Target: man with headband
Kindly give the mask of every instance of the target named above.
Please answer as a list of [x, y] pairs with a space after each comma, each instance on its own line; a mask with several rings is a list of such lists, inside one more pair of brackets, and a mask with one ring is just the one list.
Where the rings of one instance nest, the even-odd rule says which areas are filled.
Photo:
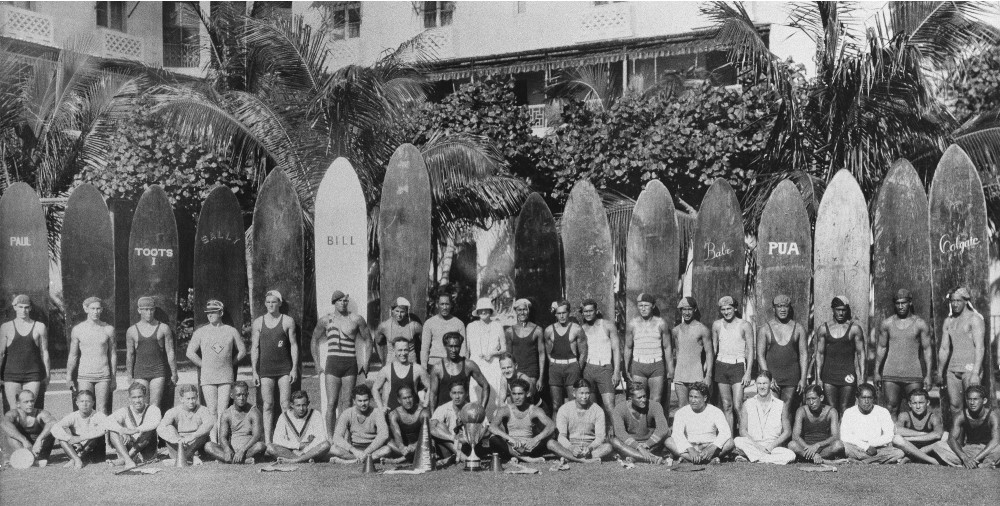
[[421, 323], [410, 317], [410, 310], [411, 304], [406, 298], [398, 297], [392, 306], [390, 317], [380, 323], [374, 334], [374, 338], [383, 367], [395, 359], [395, 354], [391, 348], [393, 342], [399, 337], [406, 339], [409, 357], [409, 363], [417, 364], [417, 348], [423, 328]]
[[817, 383], [823, 388], [828, 402], [838, 410], [838, 414], [843, 417], [845, 411], [854, 403], [856, 388], [865, 382], [866, 344], [864, 330], [851, 319], [851, 311], [849, 302], [846, 296], [835, 296], [831, 303], [834, 321], [821, 323], [816, 330], [817, 339], [816, 352], [817, 369], [820, 373]]
[[966, 287], [959, 287], [950, 294], [949, 299], [951, 313], [944, 320], [938, 360], [940, 381], [945, 383], [949, 400], [949, 408], [953, 417], [959, 414], [963, 408], [963, 392], [970, 386], [979, 385], [981, 381], [982, 366], [985, 353], [985, 325], [983, 317], [975, 311], [971, 303], [971, 293]]
[[699, 321], [697, 303], [693, 297], [688, 296], [681, 298], [677, 305], [680, 315], [680, 322], [672, 330], [673, 339], [677, 347], [677, 354], [675, 370], [675, 388], [677, 392], [678, 407], [682, 407], [688, 404], [688, 392], [695, 383], [711, 384], [714, 364], [714, 349], [710, 329]]
[[808, 354], [806, 331], [805, 327], [800, 327], [792, 317], [791, 299], [788, 295], [778, 294], [772, 301], [774, 316], [760, 327], [757, 349], [757, 357], [762, 371], [769, 371], [773, 377], [773, 383], [779, 388], [781, 400], [787, 404], [791, 402], [796, 392], [804, 392], [807, 380]]
[[[206, 406], [212, 418], [214, 427], [218, 427], [220, 413], [229, 406], [231, 385], [235, 378], [236, 364], [246, 356], [246, 349], [241, 335], [235, 328], [222, 322], [224, 306], [221, 301], [213, 299], [206, 302], [205, 311], [209, 323], [195, 330], [189, 343], [186, 355], [200, 370], [200, 383]], [[234, 357], [234, 347], [237, 352]]]
[[912, 295], [908, 289], [899, 289], [893, 298], [895, 314], [883, 320], [877, 328], [878, 340], [873, 376], [876, 385], [881, 386], [886, 396], [887, 407], [895, 420], [898, 416], [903, 399], [917, 389], [929, 390], [932, 385], [932, 347], [929, 327], [925, 320], [912, 312]]
[[722, 410], [730, 426], [730, 430], [734, 431], [734, 420], [742, 410], [745, 387], [750, 385], [755, 356], [753, 347], [754, 339], [752, 326], [748, 322], [736, 316], [736, 303], [732, 296], [723, 296], [718, 303], [721, 318], [713, 323], [712, 330], [713, 343], [716, 350], [716, 361], [714, 369], [714, 379], [718, 386], [722, 403]]
[[[299, 369], [299, 341], [294, 319], [279, 312], [283, 302], [282, 294], [276, 290], [270, 290], [265, 295], [264, 305], [267, 313], [253, 320], [251, 328], [251, 363], [255, 385], [259, 387], [262, 411], [262, 422], [264, 429], [264, 442], [270, 444], [276, 417], [289, 408], [292, 384], [298, 379]], [[275, 410], [276, 398], [279, 409]]]
[[332, 295], [331, 302], [334, 306], [334, 310], [320, 318], [313, 333], [312, 352], [325, 384], [326, 402], [324, 409], [324, 418], [329, 439], [333, 438], [338, 411], [345, 411], [351, 404], [352, 391], [359, 376], [365, 377], [372, 347], [372, 338], [366, 321], [359, 315], [349, 312], [349, 296], [338, 289]]
[[530, 320], [532, 304], [529, 299], [516, 299], [513, 305], [516, 316], [516, 321], [514, 325], [506, 328], [506, 345], [518, 367], [519, 371], [529, 377], [532, 389], [537, 392], [542, 391], [543, 385], [541, 374], [544, 369], [546, 358], [545, 345], [542, 328]]
[[668, 385], [674, 375], [672, 359], [672, 345], [668, 328], [663, 318], [653, 315], [656, 301], [652, 295], [643, 293], [637, 297], [638, 316], [629, 321], [626, 327], [625, 346], [625, 364], [632, 382], [642, 382], [648, 385], [650, 401], [660, 404], [666, 414], [669, 407], [669, 386], [667, 390], [667, 399], [663, 400], [664, 384]]

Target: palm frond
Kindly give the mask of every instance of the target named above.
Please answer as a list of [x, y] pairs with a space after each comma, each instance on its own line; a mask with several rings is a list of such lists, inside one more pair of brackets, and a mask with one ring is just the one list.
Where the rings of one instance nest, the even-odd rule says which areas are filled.
[[960, 65], [970, 48], [985, 46], [994, 46], [1000, 43], [1000, 29], [990, 22], [1000, 18], [1000, 9], [995, 2], [938, 1], [934, 2], [908, 2], [890, 2], [888, 21], [895, 35], [905, 38], [908, 44], [916, 48], [925, 60], [931, 63], [935, 69], [944, 69], [956, 64]]
[[764, 76], [768, 83], [780, 88], [787, 87], [787, 72], [778, 59], [770, 50], [766, 41], [762, 38], [753, 21], [741, 2], [732, 3], [717, 1], [708, 4], [701, 8], [701, 14], [710, 20], [718, 31], [714, 40], [721, 47], [729, 48], [729, 60], [740, 69], [749, 69], [754, 76]]
[[251, 18], [247, 20], [245, 31], [241, 38], [247, 44], [259, 52], [258, 57], [268, 65], [263, 73], [272, 74], [288, 89], [301, 91], [311, 94], [318, 93], [324, 81], [324, 73], [329, 55], [328, 44], [322, 32], [314, 33], [309, 25], [305, 24], [302, 16], [296, 16], [291, 20], [268, 21]]

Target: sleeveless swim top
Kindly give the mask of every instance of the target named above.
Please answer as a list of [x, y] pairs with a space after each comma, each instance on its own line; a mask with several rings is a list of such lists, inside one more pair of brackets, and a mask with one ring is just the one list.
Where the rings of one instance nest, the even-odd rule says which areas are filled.
[[825, 324], [828, 336], [825, 344], [823, 368], [821, 372], [821, 378], [823, 382], [841, 386], [851, 384], [858, 379], [854, 377], [855, 371], [854, 363], [855, 355], [855, 344], [849, 333], [854, 322], [849, 322], [848, 327], [842, 336], [834, 337], [828, 324]]
[[102, 328], [81, 328], [78, 338], [80, 355], [77, 375], [79, 380], [94, 381], [109, 381], [111, 376], [109, 357], [109, 348], [112, 344], [108, 336], [104, 333]]
[[414, 444], [418, 442], [422, 428], [422, 424], [418, 415], [412, 423], [408, 423], [404, 422], [403, 417], [399, 415], [399, 425], [404, 445]]
[[636, 319], [633, 325], [633, 360], [637, 359], [641, 362], [654, 362], [663, 360], [663, 351], [659, 327], [660, 317], [652, 317], [648, 320]]
[[772, 374], [774, 380], [779, 387], [789, 387], [797, 384], [801, 376], [797, 344], [792, 338], [797, 328], [797, 322], [793, 321], [793, 327], [789, 341], [783, 345], [777, 343], [774, 331], [769, 321], [767, 324], [771, 334], [765, 355], [768, 369]]
[[675, 381], [681, 383], [691, 383], [704, 381], [704, 349], [703, 344], [697, 334], [692, 328], [688, 328], [688, 332], [677, 331], [677, 354], [675, 374]]
[[468, 390], [468, 383], [469, 377], [465, 369], [465, 360], [464, 358], [459, 362], [461, 366], [460, 372], [454, 375], [449, 374], [447, 367], [442, 363], [442, 376], [438, 386], [437, 407], [451, 402], [450, 393], [451, 386], [456, 383], [464, 384]]
[[596, 320], [594, 325], [587, 327], [583, 327], [587, 339], [588, 355], [588, 362], [596, 364], [610, 364], [612, 359], [612, 352], [611, 339], [606, 330], [603, 324], [603, 320]]
[[824, 406], [820, 414], [815, 421], [810, 419], [810, 413], [808, 408], [805, 408], [806, 412], [802, 419], [802, 437], [805, 442], [810, 445], [826, 440], [832, 435], [832, 429], [830, 417], [830, 410], [834, 409], [828, 406]]
[[134, 361], [133, 372], [134, 377], [144, 379], [151, 379], [165, 377], [167, 371], [165, 351], [161, 347], [158, 340], [158, 331], [162, 323], [158, 323], [150, 335], [143, 335], [138, 326], [134, 324], [137, 336]]
[[538, 363], [538, 359], [537, 338], [531, 336], [537, 327], [533, 322], [528, 326], [524, 328], [527, 330], [527, 335], [522, 337], [519, 333], [519, 327], [515, 325], [512, 329], [511, 349], [511, 353], [518, 365], [518, 369], [529, 377], [537, 379], [540, 374]]
[[259, 340], [259, 375], [265, 377], [279, 377], [289, 374], [293, 363], [289, 336], [283, 326], [283, 319], [285, 315], [281, 314], [275, 327], [267, 327], [266, 319], [262, 316]]
[[887, 353], [881, 374], [885, 379], [894, 380], [903, 380], [913, 382], [921, 382], [922, 374], [920, 359], [920, 349], [921, 345], [918, 335], [914, 330], [916, 325], [914, 321], [910, 319], [910, 327], [901, 330], [894, 327], [898, 320], [891, 323], [891, 330]]
[[550, 358], [560, 360], [577, 359], [576, 354], [573, 352], [569, 338], [571, 332], [574, 324], [570, 322], [564, 333], [560, 333], [558, 324], [553, 324], [553, 336], [554, 336], [552, 349], [550, 352]]
[[964, 429], [965, 441], [965, 445], [976, 444], [988, 445], [992, 437], [990, 429], [989, 417], [991, 408], [982, 408], [986, 411], [983, 423], [975, 427], [968, 421], [972, 418], [967, 409], [965, 411], [966, 420]]
[[[975, 345], [972, 337], [969, 332], [960, 337], [953, 335], [951, 339], [952, 347], [952, 351], [949, 360], [948, 370], [952, 372], [972, 372], [975, 359]], [[982, 317], [976, 314], [976, 317]]]
[[[734, 328], [727, 328], [724, 321], [723, 322], [719, 337], [719, 349], [716, 357], [718, 361], [731, 364], [746, 362], [745, 351], [746, 342], [741, 329], [742, 325], [734, 325]], [[736, 323], [735, 318], [732, 323]]]
[[340, 329], [333, 321], [332, 316], [326, 324], [325, 328], [327, 339], [327, 356], [356, 359], [356, 351], [354, 339], [344, 335]]
[[6, 348], [2, 380], [20, 383], [24, 383], [43, 380], [45, 374], [44, 363], [42, 359], [41, 351], [33, 337], [33, 332], [37, 322], [33, 322], [27, 333], [22, 335], [18, 330], [16, 322], [12, 321], [14, 329], [14, 337]]
[[394, 409], [400, 406], [398, 399], [398, 390], [404, 386], [408, 386], [416, 396], [416, 376], [413, 364], [408, 364], [408, 369], [401, 378], [396, 372], [396, 367], [398, 364], [394, 362], [389, 363], [390, 386], [387, 404], [389, 409]]
[[528, 409], [523, 412], [514, 407], [510, 407], [510, 416], [507, 422], [507, 431], [509, 436], [519, 439], [529, 439], [534, 436], [532, 420], [532, 414], [536, 406], [530, 404]]

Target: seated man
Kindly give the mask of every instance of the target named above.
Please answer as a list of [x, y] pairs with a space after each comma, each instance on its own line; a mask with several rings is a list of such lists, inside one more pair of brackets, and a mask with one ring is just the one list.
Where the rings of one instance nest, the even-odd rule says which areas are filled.
[[430, 416], [429, 411], [418, 404], [417, 397], [412, 388], [408, 386], [402, 386], [397, 391], [398, 407], [389, 412], [388, 418], [390, 431], [392, 438], [387, 445], [396, 456], [395, 463], [404, 462], [412, 459], [420, 440], [420, 434], [425, 421], [429, 422]]
[[[556, 421], [558, 436], [556, 444], [569, 451], [574, 457], [571, 461], [583, 463], [594, 463], [599, 462], [604, 458], [610, 456], [613, 451], [611, 444], [607, 442], [607, 431], [604, 410], [593, 401], [591, 385], [588, 380], [581, 378], [574, 382], [574, 401], [563, 404], [557, 412]], [[566, 452], [558, 451], [561, 455]]]
[[1000, 466], [1000, 414], [988, 406], [989, 399], [986, 389], [980, 385], [971, 385], [965, 391], [965, 407], [954, 419], [947, 443], [938, 442], [933, 445], [934, 452], [949, 465], [956, 467], [964, 467], [968, 469], [995, 467]]
[[122, 465], [128, 468], [136, 467], [136, 459], [142, 461], [154, 458], [157, 448], [156, 429], [161, 420], [161, 413], [159, 407], [149, 405], [147, 388], [143, 383], [133, 382], [128, 391], [130, 404], [116, 411], [108, 418], [106, 427], [108, 431], [109, 439], [117, 453], [119, 458], [113, 463], [117, 466]]
[[373, 407], [372, 391], [365, 383], [354, 387], [353, 392], [353, 405], [342, 413], [338, 418], [330, 453], [335, 462], [345, 464], [363, 462], [370, 456], [374, 461], [388, 456], [392, 449], [387, 444], [390, 437], [384, 409]]
[[308, 395], [305, 391], [299, 390], [291, 394], [291, 407], [279, 417], [272, 438], [272, 443], [267, 445], [267, 454], [277, 458], [278, 462], [285, 463], [292, 463], [311, 462], [327, 458], [330, 449], [330, 445], [322, 415], [309, 407], [310, 403]]
[[77, 392], [76, 403], [78, 410], [68, 415], [53, 426], [52, 433], [70, 460], [66, 467], [72, 466], [78, 469], [82, 469], [86, 463], [103, 462], [106, 456], [105, 432], [106, 422], [106, 416], [95, 410], [96, 401], [94, 393], [89, 390], [81, 390]]
[[900, 412], [896, 421], [894, 445], [903, 450], [908, 457], [928, 464], [937, 465], [940, 463], [930, 454], [934, 444], [938, 442], [947, 442], [947, 436], [944, 432], [943, 422], [941, 415], [929, 409], [929, 396], [926, 390], [918, 388], [909, 393], [908, 399], [909, 410]]
[[463, 407], [468, 403], [466, 382], [451, 382], [449, 389], [449, 394], [451, 401], [440, 405], [435, 410], [430, 421], [431, 436], [435, 443], [438, 454], [450, 460], [453, 456], [459, 462], [465, 460], [469, 452], [469, 444], [473, 445], [476, 455], [482, 458], [488, 456], [489, 446], [489, 441], [485, 438], [479, 441], [467, 441], [463, 433], [461, 413]]
[[841, 440], [844, 445], [847, 456], [851, 461], [870, 464], [896, 463], [904, 457], [904, 452], [892, 445], [895, 435], [894, 424], [887, 409], [875, 404], [876, 394], [875, 387], [867, 382], [858, 386], [856, 405], [847, 409], [844, 413], [841, 429]]
[[[200, 405], [199, 400], [198, 388], [192, 384], [182, 384], [177, 387], [180, 398], [180, 404], [166, 411], [157, 429], [157, 435], [166, 442], [169, 454], [175, 462], [178, 457], [178, 449], [181, 447], [185, 460], [189, 458], [196, 464], [200, 464], [201, 460], [196, 454], [203, 449], [209, 440], [210, 434], [215, 424], [215, 418], [205, 406]], [[172, 465], [169, 460], [166, 465]]]
[[723, 412], [715, 406], [708, 404], [709, 388], [705, 383], [690, 384], [688, 394], [688, 404], [676, 411], [672, 428], [672, 434], [666, 446], [676, 458], [695, 464], [719, 463], [720, 458], [732, 452], [734, 445], [730, 428]]
[[792, 432], [792, 440], [787, 446], [801, 459], [819, 464], [827, 460], [835, 459], [842, 456], [844, 448], [840, 440], [840, 428], [839, 417], [836, 409], [824, 403], [824, 389], [815, 383], [807, 387], [804, 392], [804, 405], [797, 410]]
[[527, 382], [529, 386], [529, 390], [527, 392], [528, 402], [536, 405], [541, 406], [541, 401], [537, 393], [535, 386], [535, 382], [527, 375], [519, 371], [518, 364], [513, 356], [509, 353], [505, 353], [500, 357], [499, 364], [502, 376], [504, 380], [501, 384], [500, 392], [501, 394], [501, 404], [511, 403], [511, 388], [514, 382], [519, 379]]
[[205, 445], [205, 451], [220, 462], [234, 464], [254, 464], [256, 456], [265, 451], [266, 447], [263, 441], [263, 429], [262, 416], [257, 407], [248, 403], [249, 385], [243, 381], [237, 381], [231, 390], [231, 397], [234, 403], [221, 414], [218, 443], [210, 442]]
[[763, 370], [758, 373], [755, 383], [757, 394], [743, 403], [740, 416], [740, 428], [741, 436], [734, 439], [734, 445], [738, 454], [751, 462], [760, 462], [783, 465], [793, 462], [796, 458], [793, 451], [783, 447], [791, 437], [791, 428], [785, 403], [781, 399], [773, 397], [771, 388], [773, 378], [770, 371]]
[[611, 440], [612, 446], [620, 456], [641, 462], [660, 464], [665, 460], [658, 454], [666, 450], [665, 445], [670, 433], [670, 428], [660, 403], [650, 403], [646, 386], [644, 382], [632, 382], [630, 389], [632, 397], [630, 403], [616, 403], [611, 415], [614, 429], [614, 436]]
[[5, 464], [11, 453], [15, 450], [23, 448], [29, 449], [39, 461], [47, 461], [54, 445], [55, 440], [51, 433], [56, 421], [54, 417], [46, 411], [35, 407], [35, 392], [25, 389], [18, 392], [16, 406], [5, 414], [0, 420], [0, 428], [3, 432], [2, 436], [4, 440], [2, 445], [4, 461], [0, 464]]
[[509, 389], [511, 402], [499, 407], [489, 429], [493, 435], [490, 439], [492, 451], [508, 458], [517, 458], [527, 462], [539, 462], [544, 461], [543, 455], [547, 449], [553, 451], [564, 458], [575, 459], [573, 453], [555, 444], [551, 437], [555, 430], [555, 423], [537, 406], [530, 403], [528, 393], [531, 389], [530, 383], [523, 379], [518, 378], [511, 381]]

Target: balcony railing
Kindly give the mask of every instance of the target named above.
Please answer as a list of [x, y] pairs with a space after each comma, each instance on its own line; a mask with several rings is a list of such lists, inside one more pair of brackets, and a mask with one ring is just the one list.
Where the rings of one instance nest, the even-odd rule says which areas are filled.
[[538, 104], [536, 105], [528, 105], [527, 107], [531, 121], [531, 128], [547, 128], [546, 105], [544, 104]]
[[50, 46], [54, 46], [54, 25], [52, 17], [47, 15], [5, 4], [0, 4], [0, 35], [21, 40]]
[[163, 43], [163, 66], [173, 68], [196, 68], [200, 67], [200, 55], [201, 49], [198, 44], [175, 44]]
[[113, 59], [124, 59], [138, 61], [143, 60], [144, 54], [144, 44], [141, 38], [111, 29], [100, 29], [98, 34], [101, 45], [101, 56]]
[[579, 30], [577, 36], [577, 41], [592, 41], [633, 36], [633, 13], [631, 4], [623, 2], [590, 7], [581, 13], [579, 19]]

